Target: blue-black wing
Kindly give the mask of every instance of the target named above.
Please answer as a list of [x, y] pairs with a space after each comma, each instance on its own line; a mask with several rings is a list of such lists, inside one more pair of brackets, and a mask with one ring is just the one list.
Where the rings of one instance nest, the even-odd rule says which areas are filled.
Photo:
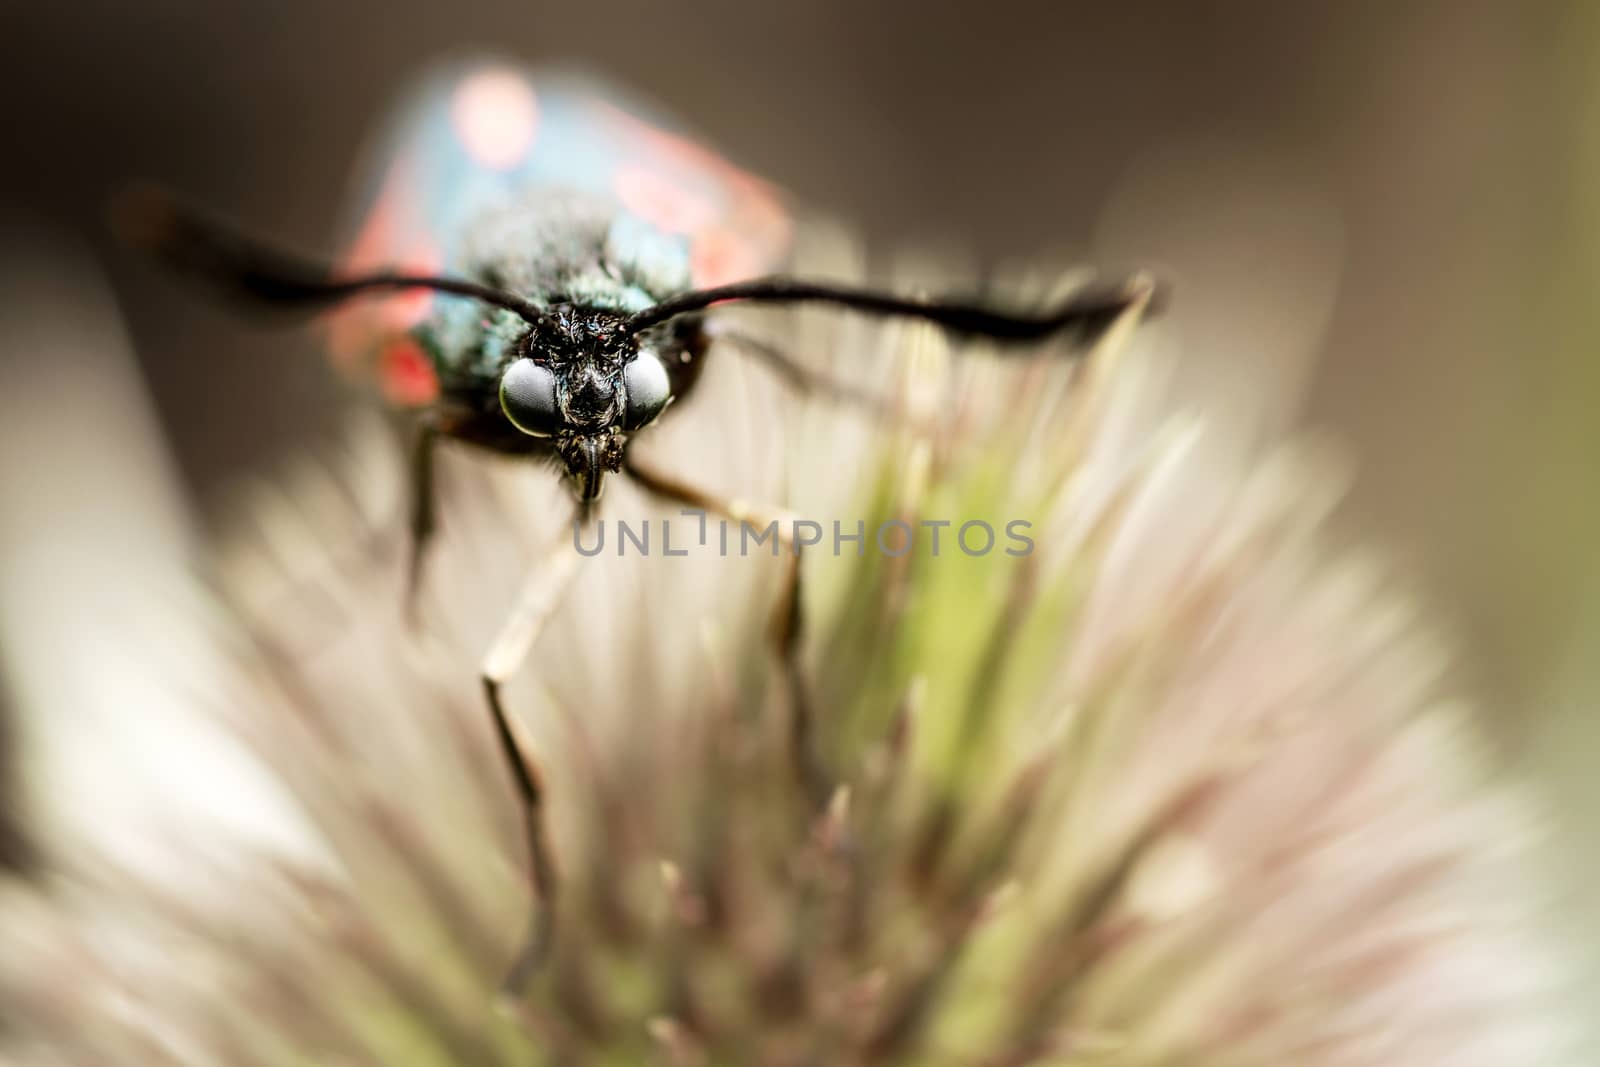
[[[620, 301], [628, 302], [629, 285], [659, 300], [666, 288], [715, 285], [770, 272], [787, 254], [790, 218], [774, 189], [673, 130], [657, 116], [586, 78], [536, 75], [498, 63], [455, 64], [427, 76], [404, 104], [379, 144], [378, 162], [343, 267], [351, 272], [389, 267], [466, 275], [520, 289], [537, 300], [563, 288], [585, 297], [621, 279]], [[418, 345], [413, 331], [444, 310], [453, 298], [413, 291], [343, 309], [330, 320], [330, 344], [338, 363], [353, 370], [374, 371], [389, 398], [401, 404], [427, 404], [438, 394], [437, 356]]]

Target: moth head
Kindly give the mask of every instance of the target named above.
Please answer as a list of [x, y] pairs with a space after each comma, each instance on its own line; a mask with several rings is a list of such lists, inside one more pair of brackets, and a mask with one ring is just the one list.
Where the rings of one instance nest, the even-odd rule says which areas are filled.
[[524, 434], [555, 439], [581, 500], [598, 496], [602, 472], [619, 470], [624, 436], [651, 423], [672, 399], [671, 381], [664, 362], [653, 348], [641, 344], [620, 313], [560, 305], [531, 329], [521, 345], [521, 353], [502, 373], [499, 390], [500, 405], [507, 419]]
[[563, 432], [594, 433], [613, 428], [631, 432], [650, 424], [672, 399], [671, 381], [664, 361], [653, 347], [641, 344], [620, 313], [558, 305], [547, 319], [532, 327], [520, 346], [520, 354], [502, 373], [499, 392], [501, 407], [508, 420], [524, 433], [554, 438]]

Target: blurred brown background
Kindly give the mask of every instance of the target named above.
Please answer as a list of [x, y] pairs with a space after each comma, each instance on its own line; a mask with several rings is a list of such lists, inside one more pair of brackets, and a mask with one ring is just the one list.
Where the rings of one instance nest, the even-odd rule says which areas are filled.
[[[130, 176], [158, 179], [305, 246], [326, 248], [343, 217], [348, 172], [373, 121], [418, 65], [443, 53], [490, 48], [513, 57], [588, 65], [663, 103], [743, 163], [885, 243], [932, 236], [999, 258], [1067, 245], [1161, 260], [1161, 242], [1133, 225], [1109, 245], [1095, 242], [1107, 209], [1134, 176], [1166, 175], [1173, 216], [1213, 242], [1248, 198], [1212, 162], [1261, 158], [1329, 213], [1339, 243], [1324, 307], [1307, 298], [1318, 361], [1304, 395], [1306, 421], [1346, 436], [1360, 463], [1347, 523], [1383, 545], [1464, 636], [1467, 673], [1513, 753], [1590, 751], [1584, 708], [1595, 690], [1587, 649], [1596, 627], [1597, 443], [1590, 416], [1600, 402], [1589, 297], [1596, 247], [1595, 60], [1600, 22], [1582, 2], [1084, 4], [698, 0], [267, 3], [98, 0], [80, 5], [8, 4], [0, 18], [0, 91], [5, 147], [3, 210], [89, 233], [106, 191]], [[336, 393], [303, 337], [254, 332], [111, 250], [106, 257], [152, 392], [185, 476], [204, 490], [331, 423]], [[1217, 246], [1243, 287], [1238, 339], [1260, 329], [1247, 302], [1252, 277], [1268, 292], [1280, 268], [1254, 217], [1248, 240]], [[1179, 301], [1206, 294], [1203, 270], [1178, 270]], [[1228, 318], [1210, 323], [1212, 350], [1228, 345]]]

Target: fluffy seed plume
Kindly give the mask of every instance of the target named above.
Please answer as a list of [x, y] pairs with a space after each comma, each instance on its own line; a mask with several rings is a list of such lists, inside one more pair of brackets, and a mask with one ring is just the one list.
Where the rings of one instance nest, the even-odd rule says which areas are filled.
[[[1000, 364], [931, 331], [797, 315], [786, 338], [811, 365], [890, 384], [868, 415], [792, 398], [725, 355], [713, 383], [650, 453], [654, 461], [816, 520], [824, 536], [805, 561], [803, 672], [813, 707], [820, 792], [793, 770], [788, 697], [766, 634], [784, 560], [718, 550], [718, 528], [620, 491], [605, 517], [655, 521], [655, 553], [588, 558], [510, 699], [547, 773], [561, 891], [551, 954], [525, 996], [496, 1005], [495, 988], [521, 934], [528, 891], [515, 814], [472, 669], [553, 522], [561, 489], [460, 456], [443, 472], [444, 537], [414, 634], [400, 612], [395, 444], [380, 431], [253, 494], [219, 547], [212, 645], [190, 653], [224, 665], [222, 684], [197, 697], [244, 737], [295, 798], [311, 849], [196, 851], [183, 888], [95, 870], [95, 887], [7, 901], [3, 989], [19, 1063], [492, 1064], [530, 1063], [1093, 1065], [1539, 1065], [1563, 1062], [1551, 993], [1559, 971], [1541, 940], [1531, 816], [1475, 748], [1466, 713], [1446, 695], [1440, 644], [1368, 561], [1331, 549], [1320, 527], [1340, 483], [1329, 459], [1295, 442], [1240, 463], [1209, 450], [1207, 423], [1165, 405], [1130, 315], [1084, 360]], [[661, 554], [662, 519], [687, 557]], [[1002, 539], [1015, 519], [1033, 548]]]

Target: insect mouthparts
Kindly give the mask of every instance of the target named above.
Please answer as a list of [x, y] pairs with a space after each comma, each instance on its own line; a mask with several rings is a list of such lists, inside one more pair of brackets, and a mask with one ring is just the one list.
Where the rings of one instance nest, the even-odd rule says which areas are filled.
[[599, 433], [587, 434], [576, 433], [563, 436], [558, 443], [558, 450], [574, 483], [574, 489], [580, 501], [587, 502], [597, 500], [602, 492], [605, 473], [620, 473], [624, 450], [623, 439], [619, 431], [610, 429]]

